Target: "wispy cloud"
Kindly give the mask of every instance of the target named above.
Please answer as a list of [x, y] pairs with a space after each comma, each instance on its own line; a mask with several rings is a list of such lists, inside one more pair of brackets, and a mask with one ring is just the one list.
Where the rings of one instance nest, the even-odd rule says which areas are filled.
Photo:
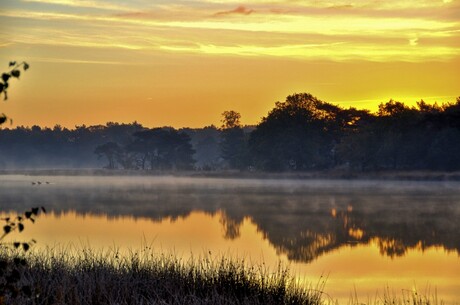
[[[128, 50], [148, 50], [156, 52], [184, 52], [214, 55], [255, 56], [275, 56], [306, 60], [318, 58], [334, 60], [351, 60], [355, 59], [376, 61], [391, 60], [416, 61], [429, 60], [442, 60], [460, 56], [459, 44], [452, 42], [460, 38], [460, 21], [447, 17], [456, 6], [452, 3], [445, 3], [437, 1], [421, 0], [421, 8], [405, 9], [411, 5], [408, 0], [396, 5], [397, 0], [388, 0], [398, 8], [393, 9], [381, 1], [360, 1], [352, 5], [345, 1], [336, 0], [318, 3], [312, 0], [300, 1], [254, 1], [248, 6], [242, 5], [232, 9], [234, 2], [228, 1], [198, 0], [186, 2], [156, 2], [141, 9], [115, 0], [111, 2], [84, 0], [21, 0], [27, 2], [89, 8], [81, 12], [57, 9], [43, 10], [18, 8], [0, 11], [0, 17], [6, 17], [12, 20], [34, 19], [36, 27], [28, 27], [21, 22], [10, 28], [9, 34], [5, 36], [5, 43], [76, 46], [88, 48], [114, 48]], [[436, 18], [427, 13], [431, 10], [436, 12]], [[100, 9], [113, 11], [107, 12]]]
[[51, 4], [54, 5], [66, 6], [84, 8], [100, 9], [104, 10], [121, 11], [132, 11], [129, 7], [118, 5], [112, 2], [88, 1], [90, 0], [21, 0], [22, 2], [29, 3]]
[[108, 65], [126, 65], [126, 63], [117, 61], [101, 61], [97, 60], [77, 59], [63, 58], [43, 57], [29, 57], [28, 60], [32, 62], [54, 63], [78, 64], [87, 64]]
[[354, 6], [350, 4], [346, 4], [344, 5], [335, 5], [327, 7], [328, 9], [337, 10], [346, 10], [354, 8]]
[[235, 15], [249, 15], [253, 13], [255, 11], [252, 9], [247, 8], [244, 6], [238, 6], [238, 7], [232, 10], [222, 11], [215, 13], [214, 16], [218, 16]]
[[[416, 4], [411, 0], [397, 0], [375, 1], [365, 1], [361, 0], [352, 2], [353, 7], [365, 7], [379, 9], [411, 8], [418, 7], [430, 7], [430, 8], [451, 6], [455, 4], [456, 0], [418, 0]], [[345, 7], [350, 5], [350, 0], [332, 0], [328, 1], [306, 0], [299, 1], [281, 0], [252, 0], [250, 5], [280, 6], [295, 8], [308, 7], [324, 8], [333, 7]], [[217, 5], [229, 5], [237, 3], [233, 0], [202, 0], [193, 2], [198, 3], [211, 3]]]
[[272, 46], [242, 45], [235, 46], [213, 45], [204, 45], [200, 44], [191, 46], [163, 46], [162, 49], [175, 52], [186, 52], [191, 53], [235, 55], [244, 56], [259, 56], [282, 57], [312, 60], [332, 60], [337, 61], [360, 60], [368, 60], [378, 62], [392, 61], [401, 62], [417, 62], [425, 60], [448, 60], [460, 54], [460, 48], [435, 47], [435, 46], [421, 49], [413, 48], [407, 48], [402, 45], [383, 46], [377, 47], [372, 45], [360, 44], [356, 44], [352, 45], [345, 42], [336, 42], [338, 43]]

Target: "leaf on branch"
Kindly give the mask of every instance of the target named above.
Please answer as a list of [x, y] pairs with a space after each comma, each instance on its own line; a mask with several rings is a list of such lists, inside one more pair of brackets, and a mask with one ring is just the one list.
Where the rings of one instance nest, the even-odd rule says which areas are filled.
[[46, 214], [46, 211], [44, 207], [42, 206], [41, 208], [42, 212]]
[[10, 230], [12, 229], [11, 226], [7, 225], [3, 227], [3, 229], [6, 235], [7, 234], [12, 231]]
[[24, 66], [23, 67], [24, 71], [28, 70], [30, 66], [29, 65], [28, 63], [24, 62]]
[[28, 243], [23, 243], [22, 246], [24, 251], [28, 251], [30, 247]]
[[3, 73], [2, 75], [2, 79], [4, 82], [8, 82], [8, 81], [11, 76], [11, 75], [7, 73]]
[[24, 229], [24, 225], [21, 223], [19, 223], [18, 226], [19, 232], [22, 232]]
[[9, 63], [9, 67], [11, 67], [15, 65], [16, 65], [16, 61], [10, 61]]
[[2, 115], [0, 115], [0, 125], [6, 122], [7, 118], [6, 116]]
[[0, 93], [3, 92], [4, 86], [4, 84], [2, 83], [0, 83]]
[[38, 215], [39, 208], [37, 206], [36, 208], [32, 208], [31, 211], [34, 215]]
[[19, 248], [20, 244], [20, 242], [14, 242], [13, 245], [16, 249]]
[[20, 74], [20, 70], [15, 70], [11, 71], [11, 76], [16, 77], [14, 78], [19, 78]]
[[24, 214], [27, 219], [28, 219], [32, 216], [32, 212], [30, 211], [26, 211], [25, 214]]

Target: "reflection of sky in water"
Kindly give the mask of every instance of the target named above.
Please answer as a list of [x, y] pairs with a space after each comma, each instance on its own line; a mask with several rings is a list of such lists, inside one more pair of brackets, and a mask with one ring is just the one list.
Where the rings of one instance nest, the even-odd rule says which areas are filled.
[[[393, 182], [258, 180], [166, 178], [158, 177], [66, 177], [0, 176], [1, 209], [21, 211], [31, 206], [43, 205], [53, 212], [41, 217], [35, 226], [27, 228], [22, 238], [33, 237], [39, 241], [38, 248], [48, 245], [89, 245], [95, 248], [121, 247], [135, 249], [150, 243], [156, 251], [173, 251], [183, 257], [203, 255], [211, 251], [212, 255], [230, 255], [249, 258], [253, 262], [264, 262], [275, 267], [278, 260], [291, 261], [291, 271], [316, 283], [321, 275], [329, 275], [325, 289], [333, 296], [348, 299], [355, 286], [359, 295], [373, 297], [386, 286], [398, 293], [403, 289], [411, 289], [415, 283], [423, 293], [427, 283], [437, 288], [438, 298], [460, 299], [459, 223], [460, 183]], [[32, 185], [31, 181], [50, 181], [49, 185]]]
[[[71, 244], [77, 248], [88, 246], [97, 249], [118, 249], [121, 253], [144, 248], [144, 246], [152, 246], [153, 251], [164, 252], [171, 251], [186, 260], [193, 253], [194, 257], [207, 255], [210, 251], [212, 257], [218, 257], [222, 255], [245, 258], [253, 263], [259, 264], [263, 262], [274, 269], [279, 260], [289, 265], [287, 256], [281, 253], [268, 241], [250, 218], [245, 218], [240, 225], [238, 237], [233, 239], [226, 238], [222, 225], [223, 214], [219, 212], [213, 215], [206, 214], [202, 212], [192, 212], [189, 216], [172, 220], [168, 218], [161, 221], [152, 221], [146, 218], [118, 217], [109, 218], [99, 215], [80, 215], [73, 212], [57, 215], [53, 213], [41, 216], [33, 227], [28, 227], [20, 237], [25, 239], [34, 238], [38, 240], [35, 250], [51, 247], [67, 247]], [[358, 295], [375, 297], [378, 289], [381, 293], [387, 285], [398, 294], [403, 289], [411, 289], [415, 283], [422, 292], [428, 283], [436, 287], [439, 297], [453, 300], [458, 298], [458, 275], [460, 271], [459, 256], [453, 252], [447, 252], [440, 247], [431, 247], [422, 252], [418, 249], [408, 250], [404, 256], [393, 258], [381, 255], [380, 240], [374, 239], [367, 244], [346, 244], [323, 255], [311, 263], [291, 262], [289, 266], [291, 271], [297, 275], [299, 279], [317, 283], [322, 275], [327, 276], [326, 292], [335, 298], [341, 298], [347, 302], [351, 291], [356, 288]], [[328, 237], [317, 237], [318, 246], [328, 242]]]

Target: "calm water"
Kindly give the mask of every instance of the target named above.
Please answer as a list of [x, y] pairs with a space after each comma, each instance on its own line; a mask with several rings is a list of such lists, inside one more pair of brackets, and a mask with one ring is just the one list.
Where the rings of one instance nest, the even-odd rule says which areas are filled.
[[328, 277], [325, 289], [331, 298], [346, 303], [355, 292], [360, 300], [375, 299], [387, 287], [397, 295], [407, 294], [416, 287], [421, 293], [428, 291], [451, 304], [460, 304], [460, 182], [410, 182], [224, 179], [157, 177], [104, 177], [20, 176], [0, 176], [0, 208], [2, 212], [16, 211], [21, 212], [33, 206], [45, 206], [50, 213], [40, 216], [35, 225], [27, 227], [22, 237], [26, 240], [33, 237], [38, 240], [37, 249], [49, 246], [88, 246], [98, 249], [136, 250], [150, 244], [157, 252], [171, 251], [183, 257], [209, 255], [214, 256], [229, 255], [274, 268], [281, 261], [289, 265], [290, 270], [301, 280], [315, 284], [323, 277]]

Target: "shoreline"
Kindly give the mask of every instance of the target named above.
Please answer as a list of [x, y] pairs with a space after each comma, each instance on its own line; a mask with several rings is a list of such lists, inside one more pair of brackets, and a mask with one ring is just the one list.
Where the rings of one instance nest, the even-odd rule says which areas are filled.
[[41, 176], [168, 176], [198, 178], [222, 178], [245, 179], [288, 179], [311, 180], [377, 180], [400, 181], [460, 181], [460, 172], [414, 171], [366, 171], [366, 172], [346, 170], [308, 171], [302, 172], [276, 172], [244, 171], [231, 170], [219, 171], [161, 171], [141, 170], [103, 169], [77, 168], [75, 169], [28, 169], [0, 170], [0, 175], [18, 175]]

